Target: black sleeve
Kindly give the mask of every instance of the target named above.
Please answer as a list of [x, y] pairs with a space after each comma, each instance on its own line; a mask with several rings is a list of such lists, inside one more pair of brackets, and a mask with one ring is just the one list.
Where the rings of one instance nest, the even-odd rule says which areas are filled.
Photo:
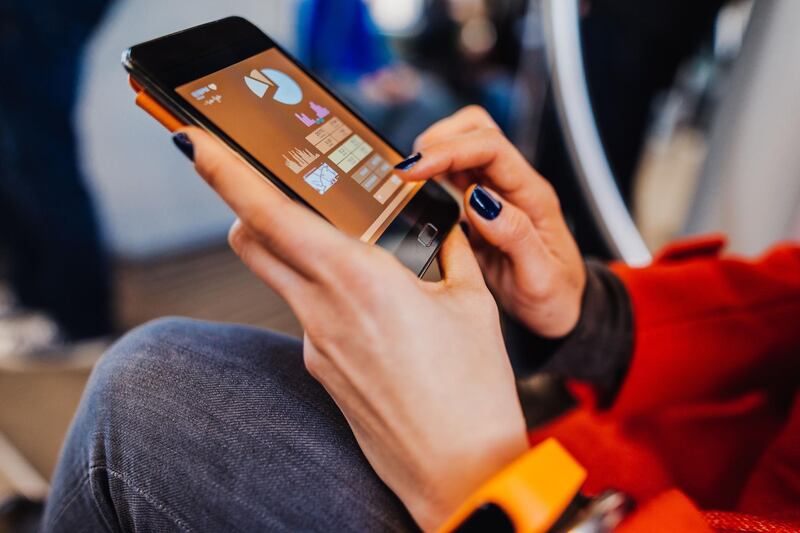
[[581, 318], [572, 332], [554, 345], [548, 360], [544, 364], [540, 371], [547, 373], [592, 384], [598, 392], [601, 406], [608, 406], [614, 399], [627, 373], [632, 355], [633, 341], [633, 320], [630, 299], [622, 281], [600, 261], [587, 260], [587, 283], [583, 297]]

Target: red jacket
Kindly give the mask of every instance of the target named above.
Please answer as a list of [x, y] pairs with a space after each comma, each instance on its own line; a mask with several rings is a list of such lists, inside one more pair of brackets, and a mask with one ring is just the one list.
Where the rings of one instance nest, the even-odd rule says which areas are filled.
[[625, 531], [800, 531], [800, 274], [800, 245], [782, 245], [755, 261], [718, 257], [725, 241], [713, 238], [690, 241], [667, 248], [649, 268], [635, 269], [617, 265], [613, 268], [628, 290], [633, 309], [635, 340], [631, 368], [612, 408], [599, 412], [587, 394], [580, 409], [530, 434], [533, 443], [554, 436], [588, 469], [587, 493], [613, 488], [627, 492], [639, 502], [639, 510], [622, 525]]

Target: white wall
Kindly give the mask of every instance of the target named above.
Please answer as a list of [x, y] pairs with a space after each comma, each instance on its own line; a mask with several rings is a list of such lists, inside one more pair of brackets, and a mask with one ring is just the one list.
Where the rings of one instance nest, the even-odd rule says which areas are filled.
[[284, 45], [293, 48], [296, 0], [119, 0], [97, 32], [86, 52], [81, 92], [76, 118], [81, 144], [83, 167], [100, 215], [104, 233], [111, 249], [115, 254], [127, 257], [141, 257], [188, 248], [216, 239], [223, 239], [233, 218], [227, 208], [193, 172], [190, 165], [173, 145], [169, 133], [134, 105], [134, 94], [127, 84], [127, 77], [120, 63], [121, 52], [133, 44], [187, 27], [231, 15], [241, 15], [252, 21]]

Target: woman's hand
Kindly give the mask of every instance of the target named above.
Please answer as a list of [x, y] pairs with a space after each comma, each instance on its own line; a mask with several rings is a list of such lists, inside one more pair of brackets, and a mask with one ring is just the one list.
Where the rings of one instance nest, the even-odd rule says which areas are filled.
[[471, 242], [489, 285], [504, 308], [532, 330], [543, 336], [555, 338], [568, 334], [578, 322], [586, 279], [582, 257], [563, 217], [558, 199], [551, 185], [536, 172], [502, 133], [486, 111], [477, 107], [469, 107], [431, 127], [417, 139], [416, 148], [422, 155], [419, 161], [400, 175], [406, 180], [413, 181], [443, 176], [463, 192], [466, 216], [472, 229]]
[[289, 303], [305, 329], [304, 358], [309, 372], [323, 384], [343, 412], [370, 464], [426, 530], [439, 526], [476, 487], [527, 449], [525, 424], [499, 326], [497, 309], [464, 234], [457, 228], [443, 245], [441, 259], [444, 281], [433, 283], [420, 281], [387, 252], [349, 238], [309, 210], [287, 199], [215, 140], [198, 129], [185, 130], [194, 148], [197, 170], [240, 217], [230, 232], [230, 244], [250, 269]]

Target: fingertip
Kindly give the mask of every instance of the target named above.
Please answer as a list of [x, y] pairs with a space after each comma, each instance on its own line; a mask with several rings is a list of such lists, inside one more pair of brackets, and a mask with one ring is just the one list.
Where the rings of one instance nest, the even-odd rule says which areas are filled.
[[[469, 240], [481, 239], [497, 246], [498, 239], [502, 240], [501, 235], [505, 232], [509, 217], [515, 209], [513, 205], [503, 209], [505, 199], [497, 193], [477, 184], [473, 184], [464, 192], [464, 208], [465, 216], [473, 232]], [[476, 191], [480, 191], [485, 195], [491, 195], [490, 199], [502, 207], [491, 206], [491, 212], [487, 213], [485, 209], [487, 205], [476, 202]], [[490, 202], [487, 198], [483, 197], [481, 202]]]
[[503, 203], [498, 194], [480, 185], [477, 184], [469, 189], [469, 194], [467, 198], [467, 210], [477, 214], [486, 221], [490, 222], [498, 218], [502, 212], [503, 208]]
[[423, 157], [422, 152], [416, 152], [416, 153], [408, 157], [402, 161], [396, 164], [394, 168], [399, 171], [408, 171], [410, 170], [419, 164]]
[[[189, 159], [194, 163], [196, 169], [200, 170], [205, 167], [203, 161], [207, 159], [209, 140], [210, 138], [206, 132], [199, 128], [194, 126], [185, 126], [173, 132], [172, 139], [177, 148]], [[201, 177], [206, 178], [204, 173], [200, 171]]]
[[183, 126], [173, 132], [173, 137], [183, 136], [189, 138], [193, 143], [199, 141], [203, 130], [195, 126]]

